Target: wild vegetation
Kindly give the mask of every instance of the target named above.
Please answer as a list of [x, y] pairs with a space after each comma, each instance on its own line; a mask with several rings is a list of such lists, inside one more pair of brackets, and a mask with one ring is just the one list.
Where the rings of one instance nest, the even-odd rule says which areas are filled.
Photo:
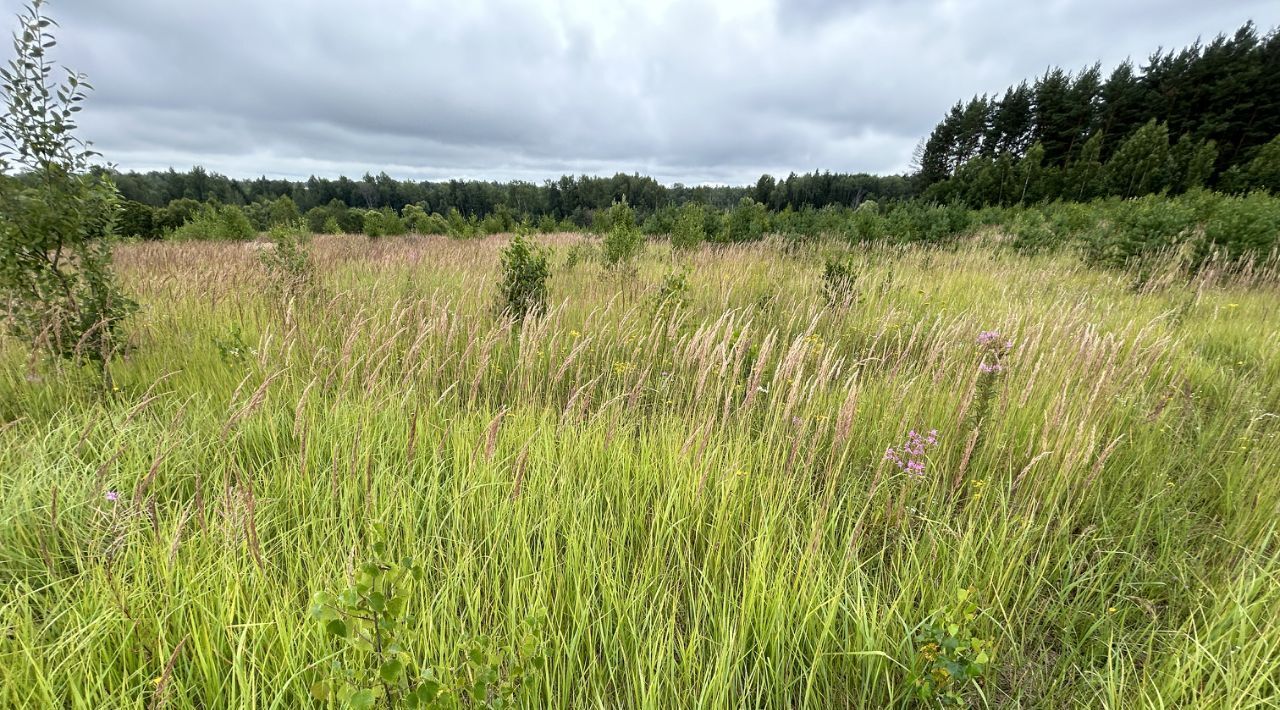
[[[1271, 475], [1280, 459], [1280, 350], [1276, 263], [1185, 272], [1175, 260], [1153, 264], [1144, 282], [1060, 254], [1020, 255], [990, 231], [950, 246], [743, 245], [677, 253], [652, 243], [627, 277], [603, 265], [595, 239], [552, 235], [546, 312], [517, 326], [496, 307], [505, 239], [319, 237], [309, 245], [312, 295], [284, 301], [256, 248], [229, 242], [137, 243], [116, 251], [122, 285], [142, 306], [128, 329], [129, 355], [111, 364], [114, 388], [105, 393], [69, 364], [30, 362], [12, 341], [3, 349], [0, 449], [0, 705], [305, 706], [314, 685], [338, 691], [332, 660], [358, 676], [372, 652], [328, 634], [311, 616], [313, 595], [339, 592], [368, 559], [411, 557], [422, 576], [397, 593], [395, 638], [418, 677], [456, 677], [474, 643], [490, 644], [483, 667], [510, 669], [524, 647], [546, 662], [520, 668], [519, 706], [832, 706], [904, 705], [953, 697], [964, 703], [1209, 707], [1264, 705], [1277, 698], [1280, 602], [1275, 523], [1280, 487]], [[666, 276], [680, 263], [687, 269], [680, 303], [654, 310]], [[824, 297], [823, 263], [842, 262], [843, 299]], [[487, 688], [513, 688], [504, 669]]]
[[[538, 188], [475, 183], [461, 190], [503, 196], [485, 210], [434, 209], [430, 200], [303, 203], [284, 193], [247, 201], [180, 197], [159, 205], [121, 199], [111, 172], [91, 167], [92, 150], [73, 136], [84, 77], [50, 83], [51, 28], [34, 1], [14, 41], [17, 57], [1, 75], [8, 110], [0, 124], [0, 289], [5, 299], [0, 357], [0, 707], [409, 707], [1265, 707], [1280, 699], [1280, 481], [1280, 199], [1271, 194], [1277, 143], [1255, 143], [1246, 168], [1181, 139], [1166, 161], [1168, 126], [1149, 120], [1092, 173], [1020, 159], [1020, 198], [899, 200], [900, 179], [815, 175], [673, 200], [646, 177], [584, 178]], [[563, 198], [567, 188], [594, 192], [571, 208], [518, 200]], [[1108, 187], [1062, 199], [1065, 176]], [[960, 189], [971, 161], [927, 189]], [[1277, 46], [1244, 33], [1232, 41], [1257, 53]], [[1222, 42], [1181, 57], [1192, 64], [1220, 55]]]

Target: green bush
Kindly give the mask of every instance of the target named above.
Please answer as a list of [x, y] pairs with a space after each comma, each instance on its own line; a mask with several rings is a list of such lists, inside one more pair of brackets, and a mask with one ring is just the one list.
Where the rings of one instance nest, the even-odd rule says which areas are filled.
[[167, 234], [173, 232], [192, 219], [205, 207], [204, 203], [188, 198], [181, 198], [169, 202], [165, 207], [156, 210], [155, 219], [155, 226], [161, 234]]
[[386, 207], [376, 210], [366, 210], [362, 216], [362, 231], [367, 237], [400, 236], [406, 234], [407, 228], [404, 222], [394, 209]]
[[517, 234], [501, 253], [502, 281], [500, 286], [503, 312], [517, 322], [522, 322], [527, 316], [540, 314], [545, 310], [548, 292], [547, 282], [550, 275], [549, 256], [546, 250], [532, 243], [522, 234]]
[[442, 215], [433, 212], [429, 214], [420, 206], [415, 204], [405, 205], [402, 211], [402, 218], [408, 231], [415, 234], [430, 235], [445, 235], [449, 233], [449, 224]]
[[648, 236], [665, 236], [673, 233], [677, 219], [677, 211], [674, 206], [666, 205], [651, 212], [641, 226], [642, 233]]
[[122, 200], [118, 223], [118, 231], [120, 236], [147, 239], [157, 239], [161, 234], [156, 221], [156, 210], [148, 205], [130, 200]]
[[983, 683], [994, 657], [994, 642], [978, 633], [977, 628], [981, 621], [979, 608], [972, 589], [960, 589], [953, 602], [922, 624], [915, 636], [915, 655], [913, 669], [915, 694], [921, 700], [946, 706], [971, 707], [975, 688]]
[[243, 211], [238, 207], [231, 205], [208, 204], [203, 206], [191, 219], [172, 231], [168, 236], [173, 239], [186, 240], [248, 240], [254, 238], [257, 232]]
[[914, 202], [901, 204], [888, 215], [886, 230], [889, 237], [902, 242], [916, 242], [940, 244], [950, 241], [971, 227], [971, 214], [969, 210], [957, 204], [937, 205]]
[[689, 269], [685, 267], [668, 273], [659, 286], [654, 298], [654, 308], [659, 313], [683, 308], [688, 305], [690, 288], [688, 280]]
[[313, 284], [313, 270], [309, 248], [310, 232], [300, 220], [290, 225], [284, 224], [274, 226], [267, 232], [272, 247], [260, 252], [260, 260], [265, 270], [272, 289], [283, 300], [291, 300], [301, 296], [308, 292]]
[[1254, 192], [1242, 197], [1232, 196], [1223, 198], [1204, 225], [1205, 247], [1197, 252], [1197, 262], [1203, 261], [1214, 248], [1220, 250], [1227, 259], [1238, 259], [1244, 257], [1263, 258], [1280, 244], [1280, 200], [1261, 192]]
[[602, 256], [606, 266], [615, 267], [627, 264], [640, 253], [644, 245], [644, 236], [636, 226], [633, 211], [624, 199], [614, 204], [605, 214], [603, 219], [608, 230], [602, 242]]
[[671, 241], [672, 247], [678, 250], [687, 250], [695, 248], [703, 242], [706, 236], [704, 231], [705, 219], [703, 207], [699, 204], [690, 202], [684, 205], [679, 209], [671, 231]]
[[90, 171], [90, 161], [96, 155], [73, 135], [75, 115], [88, 87], [82, 75], [69, 72], [64, 84], [47, 83], [53, 68], [45, 53], [56, 44], [50, 29], [55, 25], [41, 14], [41, 3], [35, 1], [20, 15], [21, 29], [14, 34], [15, 57], [2, 72], [5, 111], [0, 120], [0, 280], [0, 296], [7, 304], [2, 322], [13, 335], [33, 349], [66, 358], [83, 359], [98, 363], [105, 379], [105, 362], [117, 351], [116, 328], [137, 306], [119, 290], [111, 266], [111, 239], [115, 234], [120, 198], [108, 175]]
[[380, 538], [373, 544], [374, 556], [359, 565], [351, 583], [340, 592], [318, 591], [311, 597], [310, 616], [321, 625], [324, 635], [341, 643], [332, 666], [333, 678], [312, 683], [309, 694], [319, 702], [334, 700], [349, 708], [501, 708], [516, 707], [524, 690], [546, 664], [541, 636], [544, 619], [534, 615], [523, 620], [513, 638], [503, 645], [482, 634], [465, 643], [465, 657], [456, 664], [432, 668], [414, 657], [405, 638], [418, 618], [409, 610], [415, 584], [421, 584], [426, 574], [422, 566], [407, 556], [396, 561], [388, 552], [388, 544], [379, 529]]
[[734, 243], [758, 240], [762, 237], [768, 225], [768, 212], [765, 206], [748, 197], [744, 197], [728, 214], [724, 222], [723, 231], [717, 236], [720, 241]]
[[822, 294], [825, 302], [830, 306], [847, 306], [857, 298], [856, 287], [858, 272], [856, 265], [851, 259], [847, 258], [829, 258], [825, 260], [822, 276]]

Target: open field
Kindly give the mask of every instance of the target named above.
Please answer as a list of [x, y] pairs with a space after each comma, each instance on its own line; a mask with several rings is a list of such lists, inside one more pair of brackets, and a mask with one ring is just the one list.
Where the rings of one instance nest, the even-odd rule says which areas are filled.
[[[106, 393], [89, 371], [56, 373], [10, 341], [0, 348], [0, 707], [302, 707], [340, 648], [307, 613], [313, 592], [339, 587], [371, 547], [373, 523], [386, 525], [395, 555], [412, 554], [427, 570], [407, 602], [416, 617], [403, 639], [417, 659], [448, 666], [475, 635], [510, 636], [528, 614], [544, 614], [545, 666], [519, 696], [524, 707], [910, 707], [924, 654], [916, 632], [971, 587], [980, 609], [961, 634], [993, 642], [983, 684], [965, 692], [975, 706], [1244, 708], [1274, 706], [1280, 696], [1280, 273], [1273, 267], [1146, 279], [1084, 267], [1069, 255], [1018, 256], [993, 244], [856, 250], [855, 300], [828, 307], [822, 293], [823, 245], [790, 250], [766, 243], [676, 254], [654, 242], [632, 272], [610, 272], [585, 254], [578, 235], [555, 235], [550, 313], [515, 330], [496, 315], [498, 252], [507, 239], [323, 237], [313, 244], [319, 291], [285, 307], [270, 294], [253, 247], [229, 243], [139, 243], [120, 246], [115, 259], [124, 289], [143, 305], [126, 329], [134, 351], [113, 364]], [[658, 306], [658, 284], [682, 263], [689, 266], [687, 304]], [[912, 431], [938, 433], [914, 467], [894, 465]]]

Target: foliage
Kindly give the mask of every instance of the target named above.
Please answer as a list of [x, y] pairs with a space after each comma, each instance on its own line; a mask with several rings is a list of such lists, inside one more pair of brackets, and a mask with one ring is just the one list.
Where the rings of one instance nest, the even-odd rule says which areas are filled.
[[915, 635], [914, 682], [917, 698], [947, 706], [969, 706], [971, 690], [983, 684], [994, 655], [994, 642], [978, 632], [980, 610], [974, 588], [958, 590], [953, 601], [923, 624]]
[[640, 253], [644, 246], [644, 237], [635, 224], [634, 212], [624, 198], [612, 206], [605, 214], [604, 220], [606, 232], [602, 241], [602, 256], [604, 264], [611, 268], [626, 265]]
[[593, 261], [598, 259], [598, 252], [590, 243], [579, 242], [571, 245], [566, 251], [564, 265], [564, 269], [571, 270], [575, 268], [578, 264]]
[[936, 200], [959, 198], [974, 206], [1015, 204], [1057, 199], [1082, 200], [1105, 196], [1133, 197], [1168, 189], [1175, 193], [1211, 184], [1236, 193], [1264, 187], [1263, 181], [1250, 176], [1252, 162], [1280, 132], [1280, 64], [1274, 60], [1280, 50], [1280, 33], [1272, 31], [1262, 37], [1251, 22], [1229, 35], [1173, 51], [1157, 50], [1138, 71], [1127, 60], [1104, 77], [1098, 63], [1071, 73], [1055, 66], [1033, 80], [1008, 88], [1002, 97], [983, 95], [955, 103], [920, 146], [915, 187]]
[[689, 284], [689, 270], [687, 266], [672, 271], [665, 275], [654, 296], [654, 305], [657, 312], [669, 312], [686, 307], [690, 303]]
[[[479, 634], [512, 649], [529, 612], [543, 613], [546, 669], [521, 686], [519, 708], [899, 708], [917, 706], [915, 633], [970, 580], [984, 592], [970, 637], [998, 639], [997, 660], [961, 694], [977, 707], [1203, 707], [1271, 704], [1280, 654], [1280, 560], [1275, 553], [1280, 459], [1280, 361], [1276, 357], [1280, 264], [1222, 262], [1135, 293], [1126, 275], [1081, 264], [1071, 248], [1023, 255], [990, 238], [936, 245], [877, 242], [858, 247], [859, 304], [832, 311], [820, 293], [821, 256], [848, 248], [837, 234], [808, 253], [789, 256], [778, 241], [699, 252], [679, 319], [656, 318], [650, 297], [673, 263], [665, 248], [636, 257], [650, 291], [600, 276], [595, 263], [553, 276], [555, 306], [515, 336], [497, 307], [498, 247], [491, 241], [400, 239], [367, 250], [359, 237], [312, 241], [317, 282], [334, 285], [333, 298], [297, 300], [287, 323], [252, 251], [239, 242], [118, 244], [119, 277], [148, 313], [141, 348], [113, 362], [110, 397], [59, 378], [32, 379], [21, 343], [0, 339], [0, 596], [0, 707], [332, 708], [347, 668], [382, 686], [369, 652], [322, 632], [305, 607], [316, 590], [340, 594], [377, 540], [368, 522], [385, 522], [397, 541], [386, 562], [411, 554], [425, 576], [411, 585], [395, 636], [413, 660], [415, 682], [431, 667], [443, 688]], [[971, 412], [981, 408], [982, 329], [1013, 339], [974, 445]], [[1037, 207], [1051, 224], [1106, 222], [1117, 201]], [[216, 347], [237, 325], [257, 352], [230, 366]], [[1218, 196], [1177, 196], [1200, 221], [1213, 217]], [[816, 228], [840, 210], [793, 210]], [[329, 680], [331, 702], [314, 702], [308, 689]], [[1025, 208], [983, 212], [986, 225]], [[883, 458], [891, 446], [907, 472]]]
[[259, 257], [265, 271], [270, 288], [284, 301], [288, 302], [306, 294], [313, 286], [314, 278], [312, 261], [309, 249], [310, 233], [300, 221], [293, 224], [277, 224], [268, 230], [270, 248], [261, 251]]
[[385, 236], [398, 236], [403, 235], [408, 231], [405, 223], [394, 209], [388, 208], [364, 211], [362, 215], [362, 232], [367, 236], [373, 238]]
[[420, 206], [415, 204], [405, 205], [402, 211], [402, 218], [408, 231], [415, 234], [430, 235], [448, 235], [450, 230], [448, 222], [438, 213], [428, 213]]
[[256, 354], [256, 350], [245, 341], [241, 327], [237, 324], [233, 324], [224, 335], [213, 335], [212, 340], [222, 362], [228, 365], [238, 365], [243, 364]]
[[360, 564], [349, 587], [338, 593], [319, 591], [312, 598], [310, 613], [329, 636], [338, 638], [344, 648], [331, 667], [337, 679], [313, 683], [310, 694], [317, 700], [335, 699], [350, 708], [458, 708], [462, 707], [511, 708], [525, 687], [544, 664], [540, 635], [542, 621], [532, 617], [520, 625], [516, 641], [507, 648], [498, 647], [485, 635], [471, 640], [464, 661], [440, 671], [423, 665], [413, 656], [408, 638], [418, 619], [408, 610], [415, 586], [424, 580], [424, 568], [409, 557], [393, 560], [385, 536], [373, 544], [373, 557]]
[[767, 210], [764, 205], [754, 201], [749, 197], [744, 197], [727, 215], [723, 226], [723, 230], [720, 234], [714, 235], [718, 241], [733, 243], [758, 240], [762, 237], [768, 226], [768, 217]]
[[849, 257], [842, 258], [826, 258], [822, 274], [822, 295], [828, 306], [842, 307], [850, 305], [857, 297], [858, 265]]
[[701, 244], [705, 238], [704, 224], [705, 220], [703, 207], [695, 203], [688, 203], [680, 207], [670, 233], [672, 247], [678, 250], [687, 250], [695, 248]]
[[53, 23], [42, 14], [43, 1], [34, 0], [19, 17], [21, 27], [14, 37], [15, 57], [1, 73], [5, 113], [0, 119], [0, 292], [7, 303], [6, 330], [34, 349], [66, 358], [86, 359], [102, 364], [118, 350], [117, 330], [136, 305], [120, 291], [111, 267], [111, 244], [119, 214], [118, 193], [109, 178], [89, 171], [89, 161], [96, 153], [75, 137], [77, 113], [89, 87], [83, 75], [68, 71], [63, 83], [50, 83], [53, 69], [46, 52], [56, 44], [51, 31]]
[[549, 255], [546, 249], [533, 243], [523, 233], [517, 233], [501, 253], [502, 279], [500, 287], [503, 312], [518, 322], [522, 322], [526, 317], [538, 315], [545, 311], [548, 292], [547, 282], [550, 276]]
[[148, 205], [128, 200], [123, 200], [117, 224], [120, 236], [148, 239], [155, 239], [161, 236], [156, 220], [156, 210]]
[[971, 213], [960, 204], [934, 205], [913, 202], [900, 205], [889, 213], [885, 230], [890, 239], [907, 242], [918, 242], [938, 244], [952, 240], [970, 227]]
[[210, 204], [204, 206], [188, 220], [168, 234], [168, 238], [180, 240], [250, 240], [258, 234], [245, 214], [240, 208], [230, 205]]

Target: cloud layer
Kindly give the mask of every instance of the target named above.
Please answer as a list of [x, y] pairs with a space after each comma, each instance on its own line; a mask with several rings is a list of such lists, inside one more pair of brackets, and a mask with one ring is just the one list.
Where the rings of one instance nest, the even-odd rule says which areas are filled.
[[[1235, 29], [1251, 18], [1264, 30], [1280, 23], [1280, 6], [1272, 0], [1231, 2], [1075, 0], [860, 0], [654, 0], [635, 2], [476, 0], [273, 0], [176, 3], [169, 0], [53, 0], [47, 12], [61, 23], [55, 59], [87, 74], [97, 88], [82, 115], [83, 135], [124, 170], [203, 166], [233, 176], [358, 175], [382, 170], [401, 178], [549, 179], [564, 173], [641, 172], [665, 181], [749, 183], [763, 173], [815, 170], [886, 173], [906, 171], [914, 146], [957, 98], [994, 91], [1058, 65], [1073, 69], [1101, 60], [1106, 68], [1130, 56], [1140, 61], [1159, 46], [1177, 47]], [[20, 9], [17, 0], [0, 0], [7, 15]]]

